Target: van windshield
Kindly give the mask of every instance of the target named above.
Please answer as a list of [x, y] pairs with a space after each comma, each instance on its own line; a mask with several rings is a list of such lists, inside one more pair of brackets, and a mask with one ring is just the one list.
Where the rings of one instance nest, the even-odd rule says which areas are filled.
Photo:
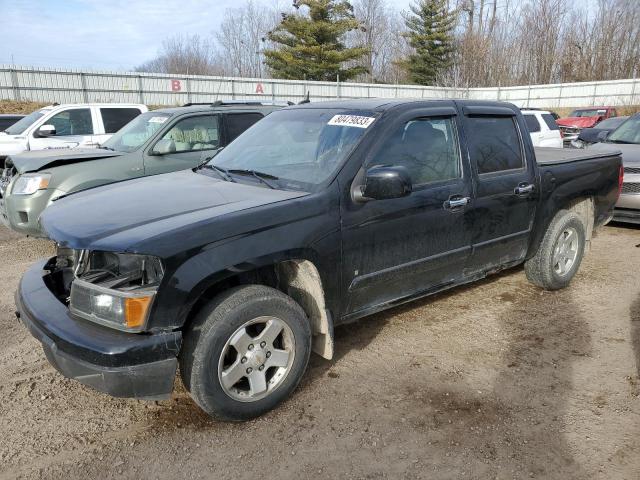
[[171, 116], [169, 113], [147, 112], [137, 116], [118, 131], [110, 138], [102, 144], [102, 148], [110, 149], [115, 151], [127, 153], [135, 151], [145, 144], [147, 140], [153, 136], [157, 130], [164, 126]]
[[13, 135], [20, 135], [26, 131], [29, 127], [39, 119], [44, 116], [44, 112], [40, 111], [34, 111], [6, 129], [4, 130], [6, 134]]
[[268, 175], [271, 184], [281, 188], [314, 192], [337, 171], [379, 114], [369, 111], [358, 111], [338, 109], [304, 108], [300, 109], [283, 110], [272, 113], [248, 129], [208, 163], [224, 170], [232, 175], [236, 172], [257, 172], [261, 175]]

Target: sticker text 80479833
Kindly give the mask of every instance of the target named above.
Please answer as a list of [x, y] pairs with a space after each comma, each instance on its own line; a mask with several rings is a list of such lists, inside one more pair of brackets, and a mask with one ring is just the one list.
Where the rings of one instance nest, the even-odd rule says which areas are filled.
[[335, 115], [328, 123], [328, 125], [339, 126], [355, 127], [364, 129], [368, 128], [375, 119], [374, 117], [370, 117], [354, 115]]

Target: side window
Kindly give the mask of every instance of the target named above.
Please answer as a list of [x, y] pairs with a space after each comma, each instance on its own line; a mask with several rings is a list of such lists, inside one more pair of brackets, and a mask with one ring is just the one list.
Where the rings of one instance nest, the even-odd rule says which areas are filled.
[[461, 177], [459, 151], [455, 123], [452, 117], [430, 117], [412, 120], [406, 123], [396, 130], [384, 147], [377, 154], [369, 165], [384, 165], [403, 166], [408, 170], [414, 185], [450, 180]]
[[542, 117], [545, 122], [551, 131], [552, 130], [559, 130], [559, 128], [556, 122], [554, 117], [550, 114], [542, 114]]
[[242, 133], [258, 121], [264, 118], [262, 114], [256, 113], [236, 113], [226, 115], [227, 129], [227, 135], [229, 143], [239, 136]]
[[52, 125], [56, 128], [56, 136], [87, 135], [93, 134], [93, 127], [90, 108], [82, 108], [80, 109], [76, 109], [66, 110], [56, 114], [44, 123]]
[[540, 130], [540, 124], [537, 119], [535, 115], [531, 115], [527, 114], [528, 115], [524, 115], [525, 121], [527, 125], [529, 132], [533, 133], [541, 131]]
[[100, 108], [101, 115], [105, 131], [105, 133], [110, 134], [117, 132], [117, 131], [136, 117], [142, 112], [135, 108], [110, 108]]
[[471, 161], [476, 164], [480, 174], [519, 169], [524, 167], [521, 141], [515, 121], [515, 117], [509, 116], [496, 117], [490, 116], [478, 116], [476, 117], [468, 117], [468, 127], [465, 131], [468, 139], [468, 144]]
[[199, 116], [189, 117], [179, 121], [167, 132], [163, 135], [162, 139], [157, 142], [153, 150], [165, 153], [182, 153], [203, 150], [209, 150], [217, 148], [219, 144], [219, 126], [218, 115], [201, 115]]

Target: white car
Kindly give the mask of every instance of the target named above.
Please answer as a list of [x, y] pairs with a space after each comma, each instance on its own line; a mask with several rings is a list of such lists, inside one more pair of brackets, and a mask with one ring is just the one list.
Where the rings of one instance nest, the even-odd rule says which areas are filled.
[[147, 106], [136, 104], [70, 104], [58, 105], [54, 104], [35, 111], [23, 118], [0, 133], [0, 170], [4, 164], [4, 159], [8, 156], [28, 150], [35, 150], [82, 147], [84, 148], [97, 147], [123, 126], [141, 113], [148, 111]]
[[563, 140], [558, 126], [551, 112], [543, 110], [523, 109], [521, 111], [525, 118], [534, 147], [550, 147], [563, 148]]

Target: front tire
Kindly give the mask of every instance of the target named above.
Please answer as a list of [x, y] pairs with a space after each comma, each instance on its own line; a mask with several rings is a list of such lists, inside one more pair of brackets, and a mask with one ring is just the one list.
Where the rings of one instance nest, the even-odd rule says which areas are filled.
[[525, 272], [529, 281], [535, 285], [548, 290], [554, 290], [565, 288], [576, 274], [583, 258], [586, 238], [583, 220], [576, 213], [566, 210], [561, 210], [554, 218], [550, 224], [535, 256], [525, 262]]
[[183, 382], [198, 405], [211, 416], [222, 420], [241, 421], [256, 417], [274, 408], [291, 394], [300, 381], [309, 361], [311, 349], [311, 330], [306, 314], [294, 300], [276, 289], [259, 285], [249, 285], [233, 288], [219, 295], [200, 311], [186, 334], [179, 360]]

